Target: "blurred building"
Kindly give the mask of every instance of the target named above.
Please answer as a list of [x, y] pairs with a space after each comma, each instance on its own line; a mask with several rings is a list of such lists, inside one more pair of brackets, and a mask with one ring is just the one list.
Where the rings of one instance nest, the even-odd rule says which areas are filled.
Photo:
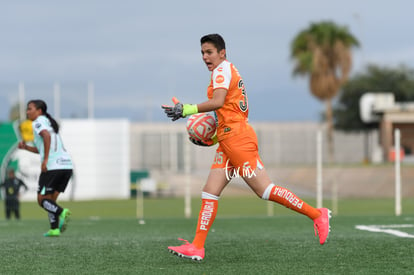
[[391, 160], [395, 157], [394, 146], [395, 142], [394, 137], [394, 131], [399, 128], [401, 136], [400, 142], [402, 147], [401, 156], [404, 157], [408, 155], [409, 159], [414, 152], [414, 102], [396, 102], [393, 93], [366, 93], [361, 97], [360, 106], [361, 119], [367, 123], [378, 122], [380, 126], [379, 130], [380, 136], [380, 143], [382, 156], [384, 160]]

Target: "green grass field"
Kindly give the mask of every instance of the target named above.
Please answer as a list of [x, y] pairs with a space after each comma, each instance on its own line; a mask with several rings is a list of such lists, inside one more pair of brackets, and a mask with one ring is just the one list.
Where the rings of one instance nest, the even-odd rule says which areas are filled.
[[273, 217], [266, 216], [267, 203], [253, 197], [240, 198], [221, 198], [218, 215], [206, 243], [206, 259], [201, 263], [179, 258], [167, 252], [167, 246], [180, 244], [179, 237], [192, 241], [200, 202], [196, 198], [192, 203], [192, 219], [184, 218], [183, 199], [145, 199], [145, 225], [140, 225], [136, 216], [136, 204], [134, 200], [65, 202], [60, 203], [74, 212], [68, 230], [58, 238], [46, 238], [41, 235], [48, 230], [47, 215], [34, 203], [22, 203], [22, 221], [0, 221], [1, 252], [0, 274], [413, 274], [414, 266], [413, 256], [414, 238], [405, 238], [381, 232], [362, 231], [355, 228], [356, 225], [409, 225], [403, 228], [395, 227], [391, 229], [414, 235], [414, 218], [414, 200], [404, 199], [403, 215], [399, 217], [393, 216], [393, 200], [348, 200], [339, 202], [339, 214], [331, 220], [332, 231], [328, 243], [322, 247], [314, 235], [312, 222], [307, 218], [275, 204]]

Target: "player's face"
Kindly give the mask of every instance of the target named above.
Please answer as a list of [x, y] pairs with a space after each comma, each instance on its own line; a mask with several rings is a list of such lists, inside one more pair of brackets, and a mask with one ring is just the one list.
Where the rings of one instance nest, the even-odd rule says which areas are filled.
[[35, 107], [34, 103], [29, 103], [27, 107], [26, 114], [28, 119], [34, 121], [40, 114], [41, 116], [41, 109], [36, 109], [36, 105]]
[[219, 52], [218, 51], [216, 47], [212, 43], [206, 42], [201, 45], [201, 51], [203, 60], [207, 66], [207, 67], [209, 71], [213, 71], [220, 63], [226, 59], [226, 54], [225, 49], [224, 49]]
[[14, 171], [9, 171], [8, 176], [10, 178], [14, 178], [15, 174], [14, 175]]

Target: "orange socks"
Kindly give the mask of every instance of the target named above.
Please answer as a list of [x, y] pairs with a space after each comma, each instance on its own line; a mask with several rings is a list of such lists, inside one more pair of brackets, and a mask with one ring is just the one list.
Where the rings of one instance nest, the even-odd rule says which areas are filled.
[[[273, 201], [304, 215], [313, 220], [319, 217], [321, 214], [319, 210], [307, 204], [286, 188], [270, 184], [266, 189], [262, 196], [262, 199]], [[204, 248], [204, 245], [209, 231], [215, 219], [218, 208], [218, 201], [219, 197], [205, 192], [202, 192], [202, 202], [201, 209], [199, 213], [198, 222], [195, 236], [192, 244], [198, 249]]]
[[287, 189], [273, 184], [270, 184], [265, 191], [262, 198], [268, 200], [278, 203], [286, 207], [304, 215], [308, 217], [313, 220], [319, 217], [321, 213], [319, 210], [309, 205], [303, 201], [293, 193]]
[[192, 243], [195, 247], [199, 249], [204, 247], [205, 242], [208, 233], [215, 219], [217, 213], [218, 203], [218, 199], [219, 197], [203, 192], [202, 197], [202, 203], [197, 225], [196, 234]]

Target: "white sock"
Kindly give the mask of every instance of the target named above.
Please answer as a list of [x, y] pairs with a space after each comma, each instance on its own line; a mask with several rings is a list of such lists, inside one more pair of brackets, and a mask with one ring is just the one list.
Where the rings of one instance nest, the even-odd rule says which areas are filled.
[[218, 196], [216, 196], [206, 192], [202, 192], [202, 199], [206, 199], [219, 200], [220, 197]]
[[272, 183], [271, 184], [270, 183], [264, 192], [262, 196], [263, 201], [264, 200], [268, 200], [269, 199], [270, 193], [272, 189], [275, 185]]

